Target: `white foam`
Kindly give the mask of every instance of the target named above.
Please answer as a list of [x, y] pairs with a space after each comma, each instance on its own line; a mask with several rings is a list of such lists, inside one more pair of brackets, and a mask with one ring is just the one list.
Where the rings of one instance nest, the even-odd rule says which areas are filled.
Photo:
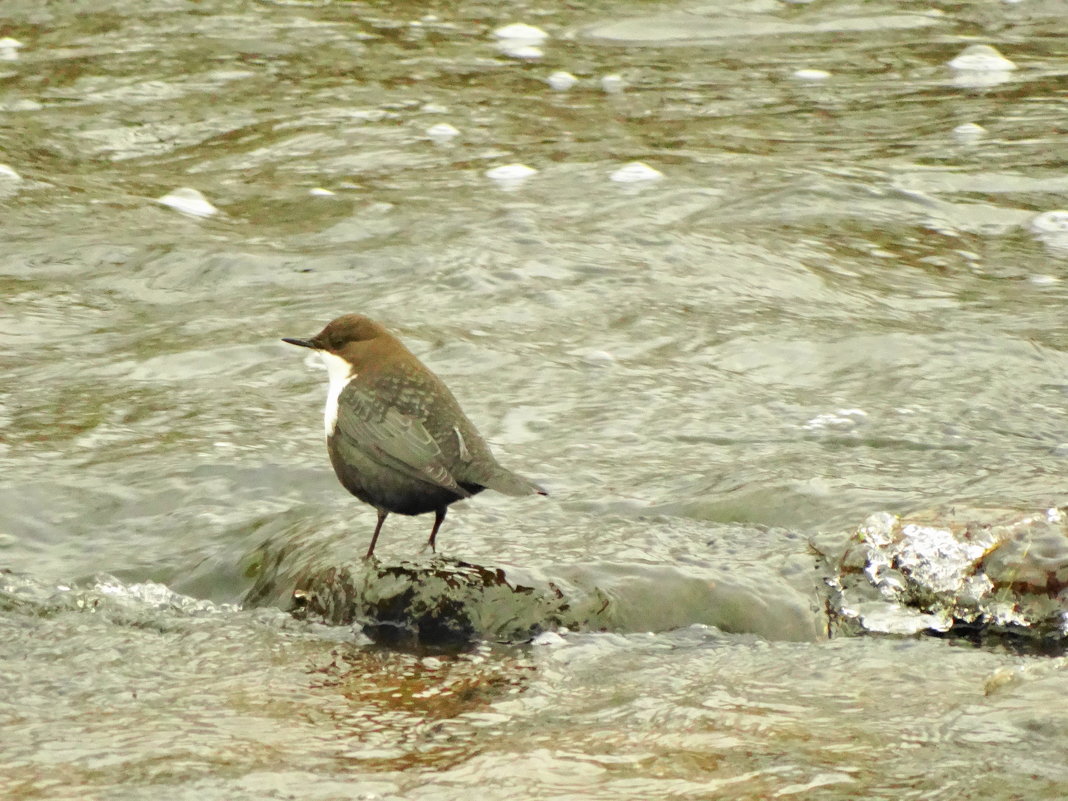
[[1031, 230], [1037, 233], [1068, 233], [1068, 211], [1064, 210], [1055, 210], [1041, 213], [1032, 219], [1030, 223]]
[[532, 639], [531, 644], [536, 646], [557, 647], [567, 645], [566, 639], [558, 633], [554, 631], [543, 631]]
[[1068, 251], [1068, 210], [1054, 210], [1041, 213], [1033, 218], [1029, 224], [1029, 228], [1039, 241], [1052, 250], [1062, 253]]
[[863, 423], [868, 416], [864, 410], [857, 408], [842, 408], [831, 412], [819, 414], [806, 422], [802, 427], [807, 430], [846, 430], [854, 428]]

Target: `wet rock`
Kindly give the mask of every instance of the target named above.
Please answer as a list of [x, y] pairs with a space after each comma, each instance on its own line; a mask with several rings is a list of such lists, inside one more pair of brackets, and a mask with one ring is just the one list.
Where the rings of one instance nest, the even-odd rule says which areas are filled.
[[535, 588], [510, 581], [503, 570], [437, 557], [428, 563], [401, 562], [393, 565], [373, 561], [328, 568], [302, 579], [293, 594], [291, 612], [298, 617], [335, 625], [359, 625], [375, 642], [402, 647], [457, 647], [486, 638], [512, 641], [530, 639], [550, 627], [572, 622], [569, 607], [560, 590], [551, 584]]
[[979, 640], [1008, 638], [1040, 648], [1063, 649], [1068, 643], [1068, 506], [1032, 513], [1004, 510], [958, 508], [925, 512], [903, 518], [884, 513], [873, 515], [844, 541], [822, 536], [814, 545], [827, 572], [828, 610], [834, 633], [935, 633]]

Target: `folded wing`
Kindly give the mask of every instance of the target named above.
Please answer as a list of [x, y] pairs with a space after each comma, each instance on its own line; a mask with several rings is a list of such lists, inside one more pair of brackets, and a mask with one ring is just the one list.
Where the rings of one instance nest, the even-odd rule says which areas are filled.
[[382, 465], [415, 479], [451, 490], [461, 497], [470, 497], [470, 493], [460, 487], [446, 465], [441, 449], [420, 420], [405, 414], [394, 407], [382, 408], [380, 400], [353, 381], [342, 392], [339, 399], [339, 409], [335, 436], [342, 436], [367, 456]]

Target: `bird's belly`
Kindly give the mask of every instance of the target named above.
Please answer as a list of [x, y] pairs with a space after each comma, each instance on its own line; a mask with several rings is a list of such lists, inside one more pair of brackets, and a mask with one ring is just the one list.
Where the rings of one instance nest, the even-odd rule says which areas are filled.
[[[399, 514], [416, 515], [442, 508], [462, 498], [451, 490], [418, 480], [387, 466], [382, 465], [356, 449], [346, 449], [344, 458], [328, 439], [328, 449], [332, 465], [341, 484], [352, 494], [362, 501], [380, 509]], [[473, 494], [483, 488], [476, 486], [471, 488], [464, 486]]]

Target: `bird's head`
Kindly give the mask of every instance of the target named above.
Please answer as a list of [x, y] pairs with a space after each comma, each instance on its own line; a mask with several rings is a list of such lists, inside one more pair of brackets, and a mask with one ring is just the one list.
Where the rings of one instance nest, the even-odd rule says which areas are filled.
[[365, 316], [356, 314], [347, 314], [332, 320], [317, 334], [310, 339], [288, 338], [281, 339], [286, 343], [343, 356], [350, 345], [390, 336], [385, 328], [376, 322]]

